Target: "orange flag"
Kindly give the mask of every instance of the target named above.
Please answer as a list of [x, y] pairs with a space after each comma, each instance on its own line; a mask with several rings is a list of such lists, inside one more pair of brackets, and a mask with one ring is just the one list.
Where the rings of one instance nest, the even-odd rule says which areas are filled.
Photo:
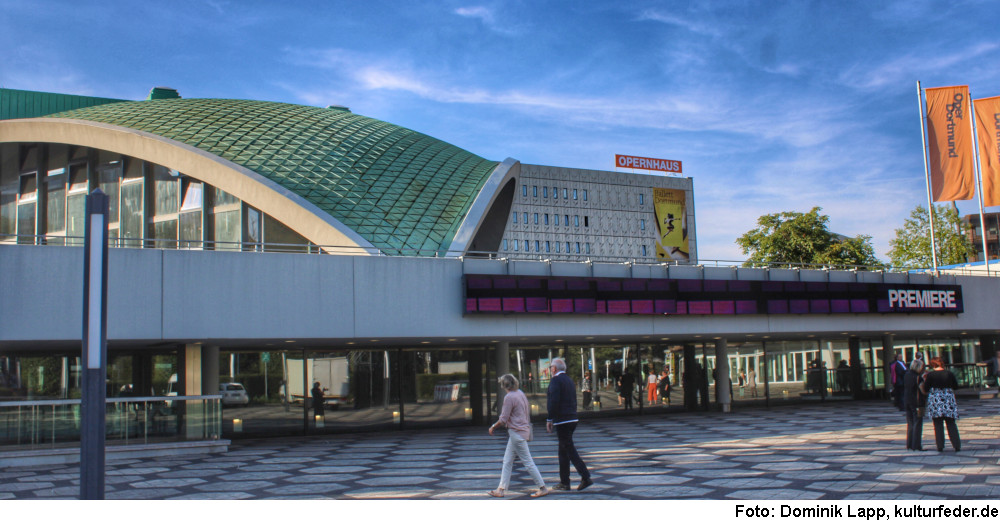
[[974, 167], [972, 126], [969, 120], [969, 95], [967, 86], [929, 88], [925, 90], [927, 102], [927, 119], [932, 191], [934, 202], [973, 199], [975, 182]]
[[976, 117], [978, 145], [983, 186], [983, 202], [985, 206], [1000, 206], [1000, 96], [974, 100]]

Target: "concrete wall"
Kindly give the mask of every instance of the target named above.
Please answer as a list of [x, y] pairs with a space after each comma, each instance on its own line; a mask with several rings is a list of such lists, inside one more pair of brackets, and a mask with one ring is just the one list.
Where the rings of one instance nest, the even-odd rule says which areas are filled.
[[[838, 339], [844, 332], [876, 337], [888, 332], [899, 334], [995, 334], [999, 325], [996, 312], [1000, 280], [981, 277], [939, 277], [890, 275], [893, 282], [962, 284], [966, 312], [957, 315], [689, 316], [512, 315], [464, 316], [462, 275], [468, 273], [575, 276], [771, 279], [847, 280], [853, 273], [670, 266], [629, 266], [622, 264], [561, 263], [472, 259], [438, 259], [199, 251], [111, 249], [109, 261], [109, 340], [123, 343], [198, 342], [253, 346], [294, 341], [299, 345], [333, 346], [356, 340], [356, 347], [421, 341], [471, 343], [549, 341], [557, 338], [632, 341], [724, 336], [740, 340], [747, 334], [789, 337], [815, 334]], [[72, 345], [81, 338], [83, 248], [5, 245], [0, 249], [0, 347]], [[879, 273], [858, 273], [857, 281], [881, 281]]]

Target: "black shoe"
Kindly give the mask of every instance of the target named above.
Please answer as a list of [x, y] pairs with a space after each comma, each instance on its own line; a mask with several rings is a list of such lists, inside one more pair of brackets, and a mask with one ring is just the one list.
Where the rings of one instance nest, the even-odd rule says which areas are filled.
[[571, 489], [570, 485], [561, 483], [560, 483], [552, 487], [553, 490], [562, 491], [566, 491]]
[[593, 484], [592, 480], [588, 478], [589, 479], [584, 479], [578, 486], [576, 490], [581, 491], [585, 489]]

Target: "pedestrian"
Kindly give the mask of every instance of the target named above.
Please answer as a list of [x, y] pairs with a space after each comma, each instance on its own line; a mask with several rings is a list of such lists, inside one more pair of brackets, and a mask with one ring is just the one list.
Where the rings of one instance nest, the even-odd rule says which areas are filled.
[[650, 405], [656, 404], [657, 398], [657, 383], [659, 379], [652, 366], [648, 366], [646, 371], [647, 373], [647, 404]]
[[955, 451], [961, 451], [961, 442], [956, 422], [958, 418], [958, 411], [954, 391], [958, 386], [957, 379], [951, 371], [945, 369], [942, 359], [938, 356], [929, 360], [930, 371], [925, 376], [921, 389], [927, 396], [927, 408], [926, 415], [933, 419], [937, 451], [941, 452], [944, 448], [944, 424], [947, 424], [948, 436]]
[[321, 386], [320, 382], [316, 381], [311, 389], [312, 405], [315, 416], [324, 416], [324, 390]]
[[493, 435], [495, 429], [499, 426], [506, 426], [509, 436], [503, 460], [500, 483], [496, 490], [491, 490], [488, 494], [494, 497], [503, 497], [509, 486], [515, 454], [520, 459], [525, 468], [539, 488], [531, 497], [536, 498], [547, 495], [549, 491], [539, 471], [533, 461], [528, 446], [533, 436], [532, 426], [530, 420], [530, 407], [528, 399], [520, 389], [518, 380], [511, 374], [505, 374], [499, 378], [499, 382], [506, 392], [501, 411], [498, 421], [489, 427], [489, 434]]
[[592, 403], [592, 380], [591, 373], [588, 369], [585, 374], [581, 386], [583, 405], [583, 410], [590, 410]]
[[987, 373], [984, 385], [988, 389], [991, 385], [991, 384], [1000, 388], [1000, 350], [998, 350], [993, 357], [977, 365], [987, 367]]
[[906, 366], [901, 353], [897, 353], [893, 362], [890, 368], [890, 375], [892, 386], [892, 392], [894, 400], [894, 404], [900, 411], [904, 411], [903, 402], [904, 383], [903, 379], [906, 370]]
[[620, 398], [624, 401], [624, 410], [629, 410], [633, 408], [633, 394], [635, 382], [634, 376], [626, 369], [623, 373], [620, 379]]
[[756, 374], [755, 369], [751, 366], [748, 370], [748, 383], [750, 387], [751, 397], [758, 397], [757, 391], [757, 387]]
[[569, 466], [571, 462], [582, 479], [576, 490], [580, 491], [593, 484], [589, 470], [577, 451], [572, 438], [578, 422], [575, 384], [565, 372], [567, 366], [562, 358], [554, 358], [551, 369], [554, 373], [550, 381], [548, 391], [548, 416], [546, 426], [547, 432], [551, 433], [555, 428], [558, 439], [558, 454], [560, 483], [553, 487], [558, 490], [570, 490]]
[[669, 366], [664, 366], [659, 378], [658, 386], [657, 388], [661, 401], [666, 400], [666, 404], [670, 406], [670, 387]]
[[907, 422], [906, 445], [908, 450], [923, 451], [922, 444], [922, 428], [926, 402], [926, 398], [919, 389], [925, 367], [923, 361], [916, 359], [911, 362], [909, 369], [904, 375], [904, 384], [903, 399]]

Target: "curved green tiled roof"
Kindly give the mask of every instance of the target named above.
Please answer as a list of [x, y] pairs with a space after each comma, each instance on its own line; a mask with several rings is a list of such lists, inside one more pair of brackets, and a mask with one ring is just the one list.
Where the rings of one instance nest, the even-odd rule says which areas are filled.
[[381, 249], [402, 254], [432, 254], [436, 250], [447, 250], [473, 201], [497, 164], [450, 144], [409, 129], [342, 110], [272, 102], [220, 99], [172, 99], [114, 103], [53, 114], [47, 117], [93, 121], [143, 131], [190, 145], [252, 170], [308, 200]]

